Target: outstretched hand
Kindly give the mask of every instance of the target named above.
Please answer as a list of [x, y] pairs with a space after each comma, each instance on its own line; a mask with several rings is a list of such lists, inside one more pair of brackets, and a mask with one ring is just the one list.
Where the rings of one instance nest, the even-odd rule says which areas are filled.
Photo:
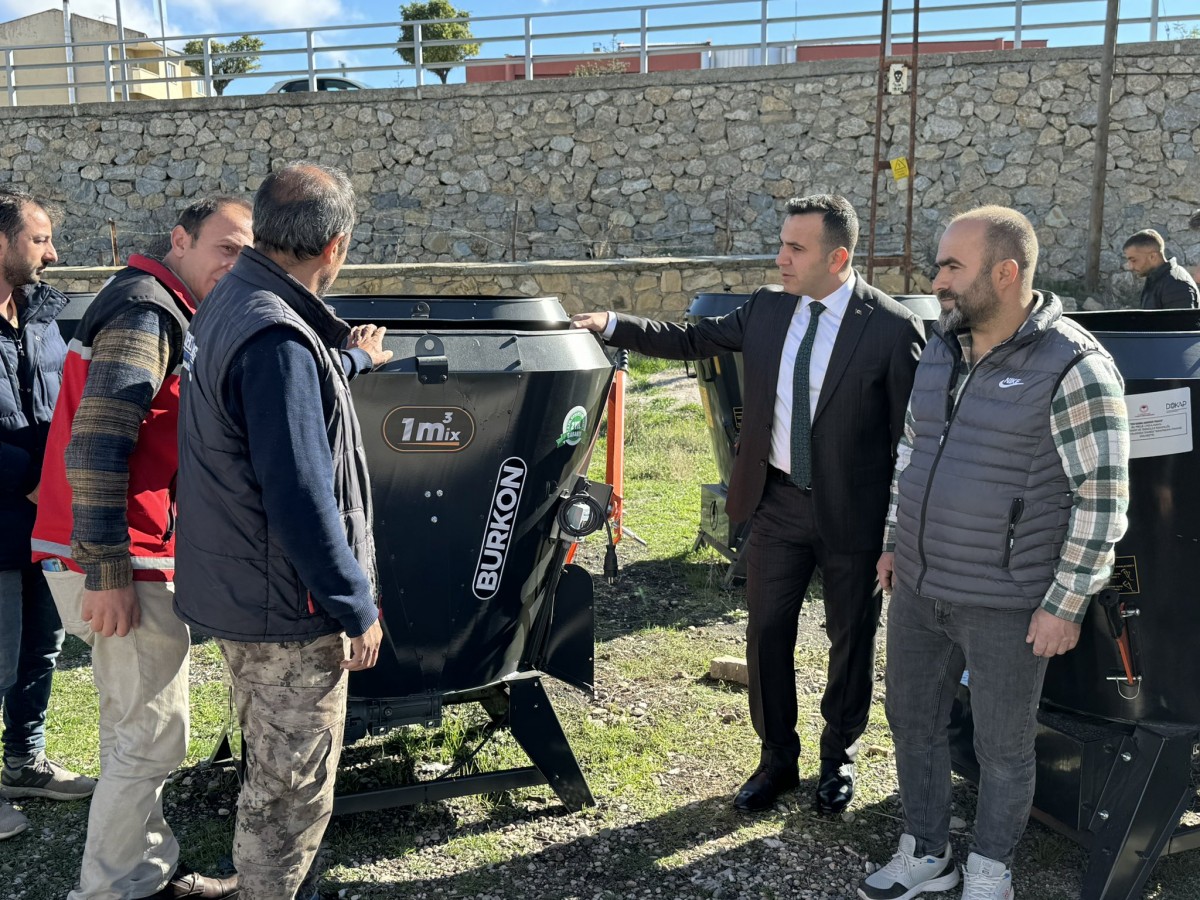
[[393, 351], [383, 349], [383, 339], [386, 333], [387, 328], [370, 324], [352, 326], [347, 342], [347, 350], [361, 349], [367, 352], [370, 357], [373, 368], [383, 365], [392, 359]]
[[598, 333], [602, 333], [607, 326], [609, 319], [609, 312], [593, 312], [591, 313], [583, 313], [572, 315], [570, 322], [570, 328], [575, 329], [583, 329]]

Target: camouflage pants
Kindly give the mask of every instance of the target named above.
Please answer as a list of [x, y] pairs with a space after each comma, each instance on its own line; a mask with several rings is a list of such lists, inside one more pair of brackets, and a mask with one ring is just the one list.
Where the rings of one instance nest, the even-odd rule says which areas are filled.
[[252, 643], [217, 640], [231, 671], [247, 767], [239, 799], [232, 857], [239, 875], [241, 900], [292, 900], [303, 883], [310, 897], [317, 873], [307, 881], [332, 811], [334, 782], [343, 740], [347, 677], [338, 664], [348, 656], [348, 640], [339, 633], [304, 642]]

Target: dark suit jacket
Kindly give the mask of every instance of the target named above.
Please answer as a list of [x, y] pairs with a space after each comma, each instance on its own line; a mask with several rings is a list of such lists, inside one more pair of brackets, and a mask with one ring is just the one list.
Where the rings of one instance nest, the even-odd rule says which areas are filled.
[[[901, 435], [915, 370], [924, 342], [923, 325], [917, 316], [858, 277], [836, 339], [813, 420], [813, 496], [821, 538], [830, 551], [847, 553], [880, 550], [897, 443]], [[743, 420], [727, 497], [727, 511], [734, 521], [749, 521], [761, 498], [768, 470], [774, 407], [782, 348], [798, 299], [775, 284], [759, 288], [745, 304], [726, 316], [704, 319], [693, 325], [676, 325], [620, 314], [610, 344], [654, 356], [673, 359], [699, 359], [730, 351], [744, 353]]]

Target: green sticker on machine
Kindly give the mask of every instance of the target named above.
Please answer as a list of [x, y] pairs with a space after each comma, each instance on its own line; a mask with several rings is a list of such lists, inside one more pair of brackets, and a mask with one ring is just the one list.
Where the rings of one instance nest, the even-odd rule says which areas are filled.
[[565, 445], [574, 446], [579, 444], [587, 427], [587, 411], [581, 406], [577, 406], [570, 409], [563, 420], [562, 433], [556, 440], [556, 446], [561, 447]]

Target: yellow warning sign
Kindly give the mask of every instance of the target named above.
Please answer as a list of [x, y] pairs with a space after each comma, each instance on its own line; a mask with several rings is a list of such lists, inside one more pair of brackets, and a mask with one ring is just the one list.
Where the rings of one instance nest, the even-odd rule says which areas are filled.
[[890, 165], [894, 180], [899, 181], [909, 176], [910, 172], [908, 162], [906, 158], [898, 158], [890, 161]]

